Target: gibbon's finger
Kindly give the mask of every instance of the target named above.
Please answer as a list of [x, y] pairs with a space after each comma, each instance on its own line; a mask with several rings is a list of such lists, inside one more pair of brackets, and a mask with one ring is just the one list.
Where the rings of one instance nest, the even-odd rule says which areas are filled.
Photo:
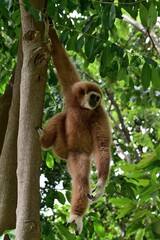
[[82, 217], [77, 215], [71, 215], [67, 223], [67, 227], [68, 226], [72, 223], [75, 223], [76, 224], [76, 228], [75, 235], [79, 235], [82, 231], [83, 227]]
[[79, 234], [78, 229], [76, 232], [75, 230], [75, 235], [78, 236]]
[[96, 191], [96, 194], [94, 195], [87, 194], [88, 199], [91, 201], [96, 201], [104, 194], [105, 188], [105, 182], [99, 179], [97, 183], [95, 188], [93, 189], [92, 193]]
[[[94, 198], [94, 196], [89, 194], [86, 194], [86, 195], [89, 200], [93, 200]], [[97, 189], [97, 186], [95, 186], [95, 187], [92, 191], [93, 194]]]
[[93, 195], [87, 194], [87, 198], [91, 201], [94, 201], [95, 197]]
[[43, 134], [43, 128], [38, 127], [37, 125], [35, 128], [35, 129], [40, 136]]
[[[76, 236], [80, 235], [79, 234], [78, 230], [76, 230], [75, 233]], [[68, 226], [72, 223], [67, 222], [66, 227], [70, 227]], [[73, 223], [75, 222], [74, 220]]]
[[92, 191], [93, 194], [96, 190], [97, 188], [97, 187], [96, 185], [95, 187]]
[[35, 129], [38, 133], [39, 129], [40, 131], [43, 130], [41, 127], [36, 126]]

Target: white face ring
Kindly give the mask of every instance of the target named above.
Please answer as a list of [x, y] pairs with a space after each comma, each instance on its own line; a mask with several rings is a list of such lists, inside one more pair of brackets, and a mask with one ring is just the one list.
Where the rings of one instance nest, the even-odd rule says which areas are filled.
[[[90, 91], [87, 95], [86, 93], [84, 97], [83, 99], [84, 100], [82, 100], [80, 105], [84, 108], [91, 110], [95, 109], [100, 103], [101, 99], [101, 94], [98, 93], [94, 91]], [[89, 104], [90, 96], [92, 95], [97, 95], [95, 96], [99, 97], [99, 101], [97, 101], [97, 105], [96, 103], [95, 107], [93, 107]]]

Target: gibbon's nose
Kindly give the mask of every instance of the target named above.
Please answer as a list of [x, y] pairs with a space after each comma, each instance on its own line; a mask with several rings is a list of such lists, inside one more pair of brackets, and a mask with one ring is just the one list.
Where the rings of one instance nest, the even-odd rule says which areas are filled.
[[101, 96], [98, 96], [95, 94], [91, 94], [90, 97], [89, 102], [90, 106], [94, 108], [95, 106], [96, 108], [98, 101], [99, 103], [100, 97]]

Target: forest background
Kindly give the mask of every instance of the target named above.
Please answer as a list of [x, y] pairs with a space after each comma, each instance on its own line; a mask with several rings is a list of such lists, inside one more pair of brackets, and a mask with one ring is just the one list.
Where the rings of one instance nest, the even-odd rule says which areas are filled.
[[[67, 239], [142, 240], [160, 240], [160, 109], [160, 6], [160, 2], [155, 0], [104, 0], [100, 1], [94, 0], [59, 0], [41, 1], [35, 0], [27, 1], [0, 0], [0, 7], [0, 231], [1, 239], [14, 239], [33, 240]], [[71, 184], [70, 177], [66, 169], [66, 163], [55, 156], [50, 152], [40, 152], [39, 140], [34, 127], [45, 123], [52, 116], [61, 111], [63, 104], [58, 83], [48, 49], [48, 34], [46, 16], [50, 17], [53, 21], [61, 39], [73, 61], [79, 70], [82, 79], [95, 82], [100, 86], [104, 95], [104, 105], [109, 114], [112, 126], [113, 136], [111, 171], [105, 194], [98, 202], [92, 204], [84, 218], [84, 229], [81, 236], [75, 237], [65, 225], [69, 216], [69, 208]], [[96, 181], [96, 173], [93, 163], [91, 182], [93, 186]], [[40, 191], [41, 201], [39, 199], [39, 189]], [[39, 176], [41, 184], [39, 188]]]

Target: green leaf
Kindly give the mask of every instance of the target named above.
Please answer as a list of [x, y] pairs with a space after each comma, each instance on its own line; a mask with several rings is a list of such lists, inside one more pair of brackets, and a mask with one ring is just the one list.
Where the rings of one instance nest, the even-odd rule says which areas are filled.
[[117, 79], [118, 81], [125, 80], [127, 76], [126, 72], [126, 68], [125, 67], [121, 67], [119, 71], [118, 72]]
[[0, 240], [4, 240], [6, 235], [8, 235], [10, 240], [14, 240], [15, 238], [15, 229], [11, 229], [13, 230], [7, 230], [2, 233], [4, 234], [0, 236]]
[[53, 189], [49, 189], [49, 191], [48, 191], [45, 199], [45, 203], [47, 207], [52, 208], [53, 208], [53, 201], [55, 198], [55, 191]]
[[106, 5], [106, 7], [104, 9], [102, 17], [103, 27], [106, 29], [111, 29], [113, 26], [115, 21], [116, 15], [116, 9], [114, 4], [110, 5], [112, 6]]
[[62, 193], [58, 191], [56, 191], [54, 196], [56, 200], [57, 199], [62, 205], [64, 205], [66, 200], [63, 194], [64, 193]]
[[67, 50], [76, 50], [76, 46], [77, 38], [78, 34], [76, 33], [74, 33], [70, 38], [67, 44]]
[[47, 153], [46, 162], [47, 167], [50, 168], [54, 168], [54, 161], [53, 156], [49, 153]]
[[122, 197], [118, 198], [112, 198], [108, 201], [111, 203], [116, 207], [118, 208], [118, 213], [117, 218], [121, 218], [123, 217], [130, 212], [131, 212], [131, 210], [135, 208], [136, 204], [136, 202], [135, 201], [128, 198]]
[[113, 198], [109, 199], [110, 204], [111, 203], [117, 207], [126, 207], [128, 204], [128, 206], [133, 204], [133, 200], [132, 200], [128, 198], [122, 197], [118, 197], [120, 198]]
[[156, 153], [157, 152], [155, 152], [151, 153], [147, 158], [141, 160], [137, 165], [138, 168], [145, 168], [149, 166], [150, 165], [152, 165], [156, 160], [157, 162]]
[[94, 55], [100, 54], [103, 48], [103, 41], [99, 41], [94, 48]]
[[137, 186], [141, 186], [145, 187], [149, 185], [149, 183], [150, 183], [148, 179], [139, 179], [125, 178], [126, 181], [130, 183], [132, 183]]
[[145, 233], [145, 229], [144, 228], [142, 229], [138, 229], [137, 234], [136, 232], [135, 240], [143, 240], [144, 235]]
[[70, 33], [71, 32], [67, 29], [66, 29], [61, 33], [60, 37], [60, 41], [64, 43], [66, 42]]
[[157, 191], [157, 187], [156, 189], [155, 184], [150, 184], [150, 186], [148, 186], [142, 190], [140, 197], [140, 200], [142, 203], [148, 201], [151, 197], [154, 191], [155, 193]]
[[146, 7], [141, 3], [140, 4], [140, 18], [142, 23], [144, 27], [148, 27], [148, 20], [147, 22], [148, 16], [148, 11]]
[[153, 226], [154, 232], [156, 232], [159, 236], [160, 234], [160, 221], [158, 221], [154, 223]]
[[148, 57], [144, 56], [143, 55], [144, 60], [148, 63], [156, 68], [157, 66], [157, 62], [156, 62], [152, 59]]
[[102, 225], [101, 223], [97, 222], [96, 223], [95, 221], [94, 226], [95, 231], [99, 237], [105, 237], [106, 233], [105, 234], [105, 229]]
[[79, 52], [83, 46], [84, 44], [84, 35], [82, 35], [78, 40], [77, 38], [76, 47], [77, 52]]
[[103, 78], [107, 76], [107, 67], [101, 63], [99, 71], [100, 72], [100, 76]]
[[88, 20], [90, 21], [87, 21], [83, 29], [82, 28], [83, 33], [89, 32], [88, 31], [90, 28], [92, 24], [92, 19]]
[[151, 76], [152, 71], [151, 70], [150, 65], [146, 62], [145, 62], [142, 69], [141, 80], [142, 80], [142, 84], [144, 88], [145, 89], [146, 89], [150, 86]]
[[157, 68], [152, 68], [152, 80], [153, 86], [156, 90], [160, 90], [160, 76], [158, 72]]
[[128, 56], [126, 53], [125, 56], [124, 56], [122, 61], [121, 66], [126, 68], [126, 70], [129, 64], [129, 61]]
[[156, 147], [156, 153], [158, 158], [160, 158], [160, 146]]
[[30, 4], [29, 0], [23, 0], [24, 6], [27, 11], [28, 11], [31, 5]]
[[46, 11], [48, 16], [52, 17], [53, 19], [54, 17], [54, 21], [55, 20], [54, 16], [55, 18], [54, 14], [55, 16], [55, 6], [52, 1], [48, 1], [47, 4], [47, 10]]
[[67, 240], [75, 240], [75, 236], [69, 232], [68, 228], [63, 226], [62, 224], [58, 224], [57, 222], [56, 226], [58, 229], [61, 235], [65, 237]]
[[88, 37], [86, 42], [85, 45], [85, 53], [89, 60], [91, 58], [94, 50], [95, 38], [93, 37]]
[[155, 235], [153, 233], [153, 229], [150, 225], [146, 227], [146, 231], [145, 236], [147, 239], [148, 240], [153, 240], [151, 239], [155, 240], [153, 239], [157, 240], [159, 239], [155, 239]]
[[[116, 78], [117, 80], [118, 69], [118, 65], [117, 61], [113, 61], [106, 67], [105, 65], [101, 64], [103, 68], [104, 73], [103, 71], [102, 73], [105, 75], [103, 76], [107, 76], [109, 80], [114, 81]], [[101, 70], [101, 67], [100, 65], [100, 69]], [[102, 72], [100, 71], [100, 73]]]
[[147, 215], [148, 212], [147, 209], [142, 209], [144, 210], [140, 210], [136, 211], [132, 220], [133, 223], [137, 222], [137, 221]]
[[122, 165], [120, 168], [124, 171], [127, 172], [134, 171], [136, 169], [136, 165], [134, 164], [124, 164], [126, 165]]
[[132, 205], [128, 205], [130, 206], [123, 207], [119, 209], [118, 208], [118, 213], [117, 217], [118, 219], [122, 218], [129, 213], [136, 207]]
[[7, 9], [4, 3], [2, 2], [0, 2], [0, 15], [2, 15], [6, 18], [9, 19], [10, 17], [10, 13]]
[[66, 197], [69, 203], [70, 201], [71, 203], [71, 192], [70, 191], [66, 191]]
[[109, 15], [109, 28], [111, 29], [113, 26], [115, 21], [116, 15], [116, 10], [114, 2], [111, 6], [110, 12]]
[[24, 6], [26, 10], [27, 11], [32, 15], [36, 22], [37, 21], [42, 21], [43, 17], [42, 18], [42, 13], [34, 8], [32, 6], [29, 1], [30, 0], [23, 0], [24, 4]]
[[149, 29], [150, 28], [154, 28], [152, 27], [156, 24], [157, 20], [157, 12], [154, 2], [151, 2], [150, 6], [148, 10], [148, 16], [147, 21]]
[[113, 53], [111, 51], [111, 44], [108, 44], [104, 49], [102, 52], [101, 61], [103, 65], [108, 66], [110, 65], [113, 58]]

